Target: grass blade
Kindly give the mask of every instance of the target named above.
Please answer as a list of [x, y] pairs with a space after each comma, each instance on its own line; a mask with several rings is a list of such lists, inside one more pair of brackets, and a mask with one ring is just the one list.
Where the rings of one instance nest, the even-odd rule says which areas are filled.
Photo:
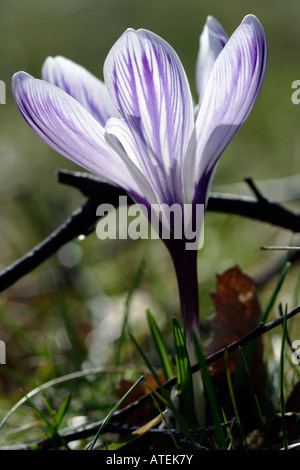
[[[158, 398], [159, 401], [165, 405], [165, 407], [170, 409], [173, 414], [179, 425], [178, 428], [182, 430], [190, 441], [190, 442], [197, 450], [198, 446], [198, 445], [195, 441], [190, 431], [188, 424], [189, 424], [173, 404], [171, 400], [168, 400], [160, 394], [148, 384], [146, 384], [147, 388], [152, 392], [152, 399], [154, 395]], [[167, 428], [170, 429], [169, 425]]]
[[280, 274], [278, 281], [272, 294], [266, 307], [259, 320], [259, 322], [265, 322], [274, 304], [278, 294], [281, 288], [287, 274], [288, 270], [291, 266], [291, 262], [288, 261], [284, 266]]
[[155, 369], [151, 364], [147, 357], [142, 350], [133, 336], [129, 333], [129, 335], [145, 363], [153, 377], [157, 383], [161, 390], [161, 391], [165, 397], [166, 398], [168, 399], [168, 395]]
[[[228, 450], [233, 449], [231, 450], [235, 450], [234, 441], [233, 436], [231, 430], [232, 424], [229, 428], [229, 426], [226, 426], [227, 438], [230, 441], [228, 446], [227, 449]], [[222, 411], [223, 421], [225, 423], [227, 422], [227, 418], [224, 410], [222, 407]]]
[[92, 450], [103, 428], [115, 412], [123, 402], [130, 394], [143, 379], [144, 381], [144, 376], [141, 376], [124, 395], [117, 403], [112, 409], [103, 421], [96, 434], [92, 442], [89, 447], [89, 450]]
[[146, 382], [146, 387], [152, 398], [165, 424], [169, 432], [175, 446], [178, 450], [180, 449], [174, 436], [168, 422], [165, 417], [166, 411], [164, 412], [161, 410], [159, 405], [152, 392], [151, 387], [148, 386]]
[[163, 336], [153, 316], [149, 310], [147, 310], [147, 318], [149, 326], [155, 345], [160, 361], [161, 367], [163, 371], [166, 380], [170, 379], [174, 374], [174, 366], [172, 361], [170, 358], [166, 345], [164, 341]]
[[218, 410], [217, 402], [214, 389], [208, 369], [206, 363], [205, 356], [199, 341], [198, 337], [194, 334], [193, 339], [196, 355], [198, 360], [202, 375], [204, 386], [206, 390], [209, 402], [213, 420], [215, 427], [214, 435], [217, 446], [220, 450], [225, 450], [227, 445], [226, 444], [226, 439], [223, 430], [221, 420], [219, 415]]
[[[193, 445], [194, 441], [190, 433], [186, 420], [184, 418], [179, 412], [176, 407], [173, 403], [167, 391], [161, 381], [153, 366], [151, 364], [147, 357], [139, 346], [134, 337], [130, 333], [130, 335], [137, 349], [144, 361], [149, 370], [156, 381], [161, 392], [160, 395], [157, 390], [153, 389], [151, 390], [165, 406], [171, 410], [174, 416], [178, 422], [181, 428], [185, 433], [188, 438]], [[149, 384], [146, 385], [150, 388]]]
[[248, 449], [248, 444], [245, 437], [240, 419], [236, 403], [233, 386], [231, 379], [231, 376], [229, 364], [228, 352], [226, 349], [225, 353], [224, 358], [225, 356], [226, 373], [229, 391], [232, 404], [239, 429], [246, 449]]
[[175, 360], [176, 364], [178, 392], [182, 399], [183, 413], [184, 417], [191, 423], [195, 422], [194, 415], [194, 410], [193, 406], [194, 402], [193, 391], [193, 384], [191, 368], [188, 353], [185, 342], [184, 337], [177, 319], [173, 317], [172, 322], [172, 327], [174, 343]]
[[46, 425], [48, 430], [54, 439], [54, 440], [58, 445], [62, 445], [65, 449], [69, 449], [64, 439], [57, 431], [56, 427], [50, 422], [46, 416], [34, 403], [29, 397], [25, 394], [26, 399], [29, 404]]
[[57, 429], [59, 428], [66, 413], [70, 404], [71, 400], [71, 395], [67, 395], [63, 401], [60, 407], [57, 412], [56, 411], [54, 418], [56, 430]]
[[255, 390], [250, 375], [246, 360], [243, 353], [241, 348], [239, 348], [240, 358], [241, 356], [241, 361], [245, 370], [246, 376], [248, 380], [250, 391], [257, 411], [261, 424], [268, 447], [269, 446], [270, 450], [272, 450], [272, 445], [269, 436], [268, 430], [267, 430], [259, 404]]
[[76, 370], [80, 370], [82, 362], [82, 357], [79, 348], [75, 331], [72, 323], [70, 319], [70, 315], [68, 309], [66, 305], [66, 300], [63, 292], [59, 292], [59, 298], [60, 310], [62, 317], [66, 334], [70, 343], [71, 347], [71, 358], [74, 366]]
[[145, 263], [145, 259], [142, 259], [135, 276], [132, 284], [127, 295], [125, 303], [125, 310], [120, 337], [118, 341], [117, 350], [117, 355], [116, 364], [118, 365], [120, 364], [121, 352], [122, 345], [124, 341], [126, 328], [127, 328], [130, 310], [130, 306], [132, 298], [136, 290], [140, 284], [144, 272], [146, 261]]
[[282, 421], [282, 429], [283, 445], [285, 450], [288, 450], [288, 444], [286, 424], [285, 415], [284, 389], [284, 350], [286, 334], [287, 322], [286, 316], [287, 312], [287, 307], [286, 309], [283, 321], [283, 327], [281, 347], [280, 358], [280, 372], [279, 376], [280, 396], [280, 406]]

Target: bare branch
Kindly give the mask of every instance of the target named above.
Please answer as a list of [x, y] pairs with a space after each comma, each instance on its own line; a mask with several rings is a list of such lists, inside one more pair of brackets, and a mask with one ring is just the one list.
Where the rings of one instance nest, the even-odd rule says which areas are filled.
[[[69, 185], [81, 191], [89, 199], [75, 211], [51, 234], [43, 241], [33, 249], [0, 273], [0, 292], [5, 290], [38, 266], [56, 252], [64, 245], [80, 235], [87, 235], [94, 231], [97, 220], [96, 209], [101, 203], [109, 203], [118, 208], [120, 196], [127, 193], [119, 188], [108, 184], [89, 174], [59, 170], [58, 179], [60, 183]], [[212, 193], [209, 198], [207, 210], [213, 212], [222, 212], [245, 217], [274, 225], [291, 231], [295, 233], [300, 233], [300, 215], [291, 211], [274, 201], [264, 198], [251, 180], [247, 178], [247, 183], [253, 190], [255, 198], [224, 194]], [[134, 201], [127, 195], [129, 204]], [[291, 259], [298, 258], [291, 254]]]

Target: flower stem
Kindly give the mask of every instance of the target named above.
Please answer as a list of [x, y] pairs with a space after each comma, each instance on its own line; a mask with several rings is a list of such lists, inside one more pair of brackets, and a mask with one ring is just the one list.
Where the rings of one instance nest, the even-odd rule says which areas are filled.
[[175, 269], [178, 285], [181, 309], [182, 326], [186, 328], [188, 342], [192, 340], [192, 333], [194, 330], [198, 337], [200, 333], [199, 310], [198, 277], [197, 272], [197, 250], [186, 250], [185, 245], [185, 240], [176, 240], [169, 240], [167, 246], [171, 255]]

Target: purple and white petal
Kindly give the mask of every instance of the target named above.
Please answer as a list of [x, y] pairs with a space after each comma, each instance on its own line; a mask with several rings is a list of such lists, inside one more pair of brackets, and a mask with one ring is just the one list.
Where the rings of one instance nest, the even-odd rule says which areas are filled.
[[86, 108], [103, 127], [104, 127], [107, 120], [111, 117], [118, 116], [119, 114], [110, 96], [104, 83], [83, 67], [68, 59], [60, 56], [48, 57], [45, 61], [42, 68], [42, 79], [47, 81], [59, 87], [73, 97]]
[[261, 89], [267, 66], [267, 45], [264, 30], [258, 19], [252, 15], [247, 15], [233, 34], [219, 55], [212, 70], [195, 125], [195, 129], [186, 155], [185, 176], [185, 191], [188, 202], [195, 199], [203, 203], [207, 200], [209, 188], [216, 165], [220, 156], [250, 113]]
[[139, 187], [143, 187], [144, 202], [148, 206], [151, 204], [158, 204], [157, 193], [158, 193], [157, 186], [157, 182], [150, 173], [145, 175], [144, 170], [140, 164], [140, 159], [143, 152], [143, 148], [140, 144], [139, 139], [136, 139], [126, 121], [120, 118], [112, 118], [107, 121], [105, 128], [105, 138], [108, 143], [122, 159], [127, 166], [129, 168]]
[[170, 233], [170, 228], [165, 222], [166, 218], [165, 216], [166, 204], [162, 204], [163, 198], [159, 181], [150, 173], [145, 176], [141, 168], [139, 170], [139, 162], [136, 157], [144, 151], [135, 135], [132, 132], [125, 120], [116, 118], [111, 118], [107, 123], [105, 130], [106, 132], [105, 137], [109, 143], [127, 164], [136, 180], [143, 189], [143, 198], [137, 197], [135, 199], [146, 218], [151, 222], [152, 228], [159, 235], [160, 231], [164, 226], [164, 232]]
[[193, 107], [193, 102], [190, 89], [184, 69], [177, 55], [170, 45], [158, 36], [146, 30], [135, 31], [129, 28], [121, 37], [112, 48], [104, 64], [104, 76], [105, 82], [117, 108], [135, 133], [137, 133], [147, 150], [148, 158], [163, 176], [174, 201], [182, 196], [176, 193], [177, 187], [174, 175], [178, 176], [178, 165], [182, 170], [182, 160], [186, 150], [194, 124]]
[[132, 131], [125, 120], [117, 118], [111, 118], [107, 123], [105, 130], [105, 136], [108, 142], [122, 158], [130, 169], [135, 179], [138, 183], [140, 187], [143, 187], [144, 195], [144, 199], [136, 198], [136, 202], [143, 204], [141, 208], [145, 216], [151, 221], [152, 227], [158, 235], [163, 226], [164, 233], [170, 234], [171, 229], [170, 225], [169, 206], [166, 202], [169, 195], [163, 194], [164, 186], [160, 180], [160, 175], [155, 175], [151, 168], [145, 175], [143, 168], [139, 167], [139, 161], [136, 157], [144, 154], [144, 150], [139, 139], [136, 139], [136, 135]]
[[24, 119], [36, 134], [48, 145], [57, 152], [82, 167], [129, 191], [138, 193], [142, 192], [124, 161], [108, 145], [104, 136], [104, 129], [84, 107], [72, 97], [62, 90], [46, 81], [35, 79], [24, 72], [19, 72], [13, 76], [12, 85], [12, 91], [17, 105]]
[[199, 50], [196, 63], [196, 86], [199, 98], [198, 105], [199, 107], [202, 101], [207, 83], [214, 64], [220, 52], [221, 52], [228, 40], [228, 36], [227, 34], [219, 22], [213, 16], [208, 16], [199, 41]]

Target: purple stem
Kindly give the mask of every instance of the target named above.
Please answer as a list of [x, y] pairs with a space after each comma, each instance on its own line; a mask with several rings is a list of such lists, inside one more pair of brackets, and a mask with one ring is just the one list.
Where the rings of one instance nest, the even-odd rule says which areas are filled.
[[197, 250], [186, 250], [185, 245], [186, 241], [184, 239], [178, 240], [168, 240], [166, 244], [172, 258], [175, 269], [179, 291], [181, 309], [182, 327], [186, 327], [187, 337], [188, 342], [192, 340], [192, 335], [193, 329], [198, 336], [200, 333], [199, 308], [198, 279], [197, 270]]

